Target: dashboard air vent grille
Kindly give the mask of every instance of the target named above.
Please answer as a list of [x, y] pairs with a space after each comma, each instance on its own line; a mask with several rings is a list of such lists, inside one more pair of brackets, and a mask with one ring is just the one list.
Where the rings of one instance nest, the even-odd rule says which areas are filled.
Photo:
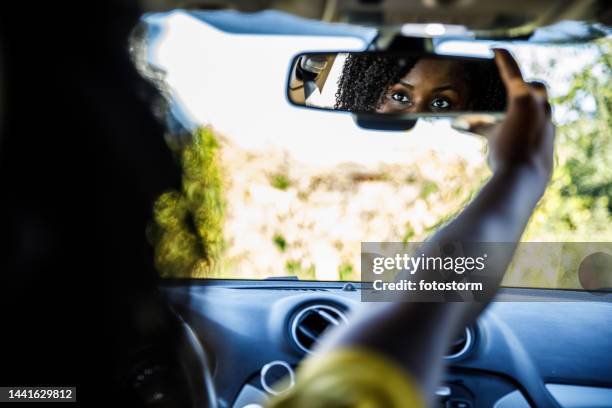
[[331, 326], [337, 326], [347, 322], [346, 316], [339, 307], [323, 304], [315, 304], [301, 309], [295, 316], [292, 321], [290, 334], [293, 341], [300, 350], [306, 353], [311, 353], [318, 340], [319, 336], [327, 329]]

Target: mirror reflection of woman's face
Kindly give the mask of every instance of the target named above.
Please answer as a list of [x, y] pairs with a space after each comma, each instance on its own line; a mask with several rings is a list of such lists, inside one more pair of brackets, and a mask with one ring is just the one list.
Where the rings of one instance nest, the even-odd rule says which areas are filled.
[[380, 113], [443, 113], [451, 111], [463, 111], [468, 109], [470, 92], [466, 82], [463, 64], [458, 61], [427, 59], [420, 59], [410, 71], [401, 78], [399, 82], [391, 86], [383, 97], [382, 103], [376, 111]]

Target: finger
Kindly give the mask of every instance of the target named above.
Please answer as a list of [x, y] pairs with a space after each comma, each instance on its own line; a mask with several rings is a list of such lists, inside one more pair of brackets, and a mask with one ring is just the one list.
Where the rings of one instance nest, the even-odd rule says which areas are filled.
[[503, 81], [505, 81], [517, 79], [523, 80], [522, 74], [519, 67], [517, 62], [512, 56], [508, 50], [500, 48], [493, 49], [495, 56], [495, 61]]
[[530, 81], [528, 84], [537, 95], [542, 96], [546, 98], [548, 98], [548, 92], [546, 84], [540, 81]]
[[532, 81], [528, 83], [528, 84], [531, 89], [533, 94], [538, 101], [544, 109], [546, 117], [550, 117], [552, 111], [548, 96], [548, 90], [546, 84], [542, 82], [538, 81]]
[[502, 80], [507, 89], [509, 98], [525, 95], [525, 94], [529, 93], [529, 89], [524, 81], [518, 64], [507, 49], [494, 49], [495, 55], [495, 61], [499, 71]]

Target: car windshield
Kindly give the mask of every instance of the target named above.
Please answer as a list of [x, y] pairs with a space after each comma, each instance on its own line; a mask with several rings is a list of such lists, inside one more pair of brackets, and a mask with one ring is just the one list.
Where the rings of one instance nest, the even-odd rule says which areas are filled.
[[[449, 119], [421, 119], [410, 132], [388, 132], [359, 129], [348, 113], [315, 111], [290, 106], [285, 93], [289, 64], [293, 57], [303, 51], [363, 50], [367, 44], [364, 36], [227, 33], [185, 11], [149, 16], [145, 19], [150, 27], [144, 52], [148, 75], [156, 78], [171, 102], [171, 110], [179, 129], [167, 139], [183, 166], [183, 190], [164, 193], [154, 205], [154, 219], [147, 234], [155, 247], [156, 265], [163, 278], [258, 279], [289, 276], [316, 281], [358, 281], [360, 277], [360, 243], [370, 241], [421, 242], [465, 206], [491, 174], [486, 164], [486, 144], [483, 138], [454, 130]], [[496, 42], [514, 53], [526, 78], [543, 80], [548, 84], [557, 126], [556, 167], [550, 185], [521, 239], [526, 242], [590, 242], [593, 247], [612, 240], [612, 49], [611, 37], [580, 44], [558, 45]], [[540, 258], [540, 264], [527, 267], [517, 258], [505, 278], [505, 286], [582, 289], [574, 268], [559, 268], [557, 251], [547, 250]], [[481, 43], [455, 41], [439, 44], [439, 52], [475, 52], [489, 46]], [[195, 135], [189, 143], [180, 134]]]

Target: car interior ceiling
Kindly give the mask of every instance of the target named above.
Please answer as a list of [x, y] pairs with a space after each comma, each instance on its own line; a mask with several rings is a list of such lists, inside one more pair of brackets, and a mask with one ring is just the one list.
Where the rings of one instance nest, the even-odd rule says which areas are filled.
[[[493, 2], [485, 0], [334, 0], [320, 0], [304, 2], [277, 0], [188, 0], [180, 3], [182, 8], [187, 9], [215, 10], [224, 8], [249, 13], [265, 10], [278, 10], [306, 18], [331, 22], [338, 22], [377, 26], [392, 26], [407, 23], [426, 23], [434, 21], [438, 23], [464, 25], [483, 33], [489, 31], [497, 33], [501, 31], [524, 26], [546, 26], [562, 20], [593, 20], [609, 25], [612, 20], [612, 16], [606, 2], [601, 0], [571, 1], [548, 0], [538, 1], [521, 0], [512, 2]], [[172, 2], [142, 1], [145, 10], [160, 11], [175, 9], [176, 5]]]

